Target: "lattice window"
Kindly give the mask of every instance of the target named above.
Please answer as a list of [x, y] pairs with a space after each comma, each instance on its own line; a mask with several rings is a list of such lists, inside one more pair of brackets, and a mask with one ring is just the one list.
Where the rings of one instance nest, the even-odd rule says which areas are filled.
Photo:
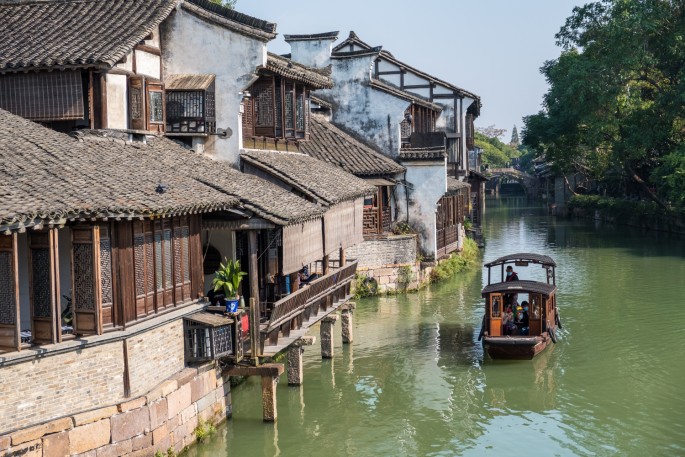
[[206, 101], [205, 114], [206, 118], [211, 119], [215, 119], [215, 98], [214, 87], [212, 84], [212, 90], [205, 93]]
[[156, 280], [157, 290], [160, 291], [164, 289], [163, 267], [162, 238], [162, 232], [156, 231], [154, 235], [155, 253], [155, 276]]
[[147, 232], [145, 235], [145, 256], [147, 267], [145, 272], [147, 284], [147, 292], [150, 293], [154, 291], [154, 272], [153, 267], [154, 263], [153, 242], [153, 236], [151, 232]]
[[0, 324], [14, 324], [16, 321], [16, 303], [13, 264], [13, 257], [12, 252], [0, 251]]
[[304, 94], [300, 93], [297, 97], [296, 116], [296, 127], [298, 131], [304, 131], [305, 127], [305, 113]]
[[285, 98], [285, 104], [284, 108], [285, 114], [285, 125], [286, 129], [294, 129], [295, 127], [293, 107], [294, 101], [293, 102], [294, 94], [294, 87], [291, 85], [286, 85]]
[[143, 116], [143, 108], [142, 87], [137, 87], [132, 84], [129, 88], [129, 103], [130, 115], [132, 119], [141, 119]]
[[183, 118], [200, 118], [204, 116], [204, 92], [200, 91], [166, 91], [167, 103], [167, 120], [171, 121]]
[[100, 238], [100, 256], [102, 300], [103, 304], [113, 303], [112, 279], [111, 256], [111, 243], [109, 238]]
[[51, 299], [52, 297], [50, 275], [50, 253], [48, 248], [33, 248], [31, 251], [33, 290], [33, 317], [46, 318], [51, 316]]
[[180, 285], [183, 281], [183, 275], [185, 267], [183, 261], [183, 249], [181, 240], [182, 236], [182, 232], [181, 227], [174, 227], [174, 241], [173, 245], [174, 263], [174, 281], [176, 285]]
[[184, 270], [184, 282], [190, 282], [190, 273], [189, 244], [189, 227], [184, 225], [181, 229], [181, 242], [184, 262], [183, 266]]
[[164, 262], [164, 282], [165, 288], [170, 288], [173, 286], [172, 281], [172, 263], [171, 240], [171, 230], [166, 228], [163, 232], [163, 236]]
[[272, 84], [270, 83], [263, 83], [255, 85], [253, 92], [255, 107], [255, 121], [257, 127], [270, 127], [274, 126], [274, 114], [273, 91]]
[[282, 135], [283, 115], [283, 110], [281, 94], [282, 94], [281, 80], [277, 80], [275, 86], [275, 98], [276, 102], [275, 111], [275, 116], [276, 136]]
[[161, 123], [164, 121], [163, 112], [163, 93], [158, 91], [151, 91], [148, 93], [149, 109], [149, 122], [154, 123]]
[[145, 284], [145, 277], [146, 273], [145, 268], [145, 236], [142, 232], [134, 235], [134, 239], [135, 274], [136, 296], [140, 296], [145, 295], [146, 291]]
[[75, 309], [92, 311], [95, 310], [96, 303], [94, 285], [93, 279], [94, 275], [93, 266], [93, 248], [91, 244], [80, 243], [74, 245], [73, 249], [74, 275], [74, 289], [72, 292], [75, 305]]
[[310, 114], [311, 110], [310, 105], [310, 101], [309, 97], [305, 97], [305, 134], [308, 134], [310, 129]]

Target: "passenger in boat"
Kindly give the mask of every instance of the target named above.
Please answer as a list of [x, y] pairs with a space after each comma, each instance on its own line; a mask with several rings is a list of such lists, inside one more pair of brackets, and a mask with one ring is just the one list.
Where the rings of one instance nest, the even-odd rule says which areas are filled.
[[522, 301], [522, 309], [520, 323], [520, 335], [529, 335], [530, 330], [529, 327], [529, 305], [528, 301]]
[[505, 336], [506, 335], [514, 335], [517, 328], [514, 319], [513, 311], [511, 306], [507, 306], [505, 314], [502, 321]]
[[505, 282], [515, 281], [519, 280], [517, 273], [513, 271], [513, 268], [510, 264], [506, 269], [506, 275]]

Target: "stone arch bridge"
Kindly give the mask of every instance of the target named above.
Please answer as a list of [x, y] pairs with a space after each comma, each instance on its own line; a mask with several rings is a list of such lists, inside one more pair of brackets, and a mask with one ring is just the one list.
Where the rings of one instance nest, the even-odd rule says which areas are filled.
[[489, 179], [485, 188], [497, 194], [508, 195], [534, 195], [537, 190], [538, 184], [538, 179], [534, 176], [511, 167], [506, 168], [490, 168], [486, 173]]

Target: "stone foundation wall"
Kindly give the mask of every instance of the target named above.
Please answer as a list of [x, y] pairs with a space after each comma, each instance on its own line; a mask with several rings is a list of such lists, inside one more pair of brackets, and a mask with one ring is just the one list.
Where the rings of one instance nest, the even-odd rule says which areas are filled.
[[145, 395], [131, 398], [114, 405], [60, 418], [35, 426], [22, 429], [0, 437], [0, 457], [46, 457], [76, 455], [90, 457], [113, 456], [152, 456], [158, 450], [165, 454], [170, 447], [178, 453], [196, 440], [195, 430], [200, 421], [219, 423], [231, 415], [231, 403], [229, 377], [222, 375], [220, 370], [212, 363], [199, 368], [186, 368], [160, 384]]
[[[375, 268], [392, 265], [408, 265], [416, 263], [417, 251], [417, 246], [416, 235], [389, 235], [386, 237], [375, 239], [369, 239], [359, 244], [346, 249], [346, 255], [348, 259], [357, 259], [359, 262], [358, 268], [363, 269]], [[336, 252], [333, 256], [337, 256]]]

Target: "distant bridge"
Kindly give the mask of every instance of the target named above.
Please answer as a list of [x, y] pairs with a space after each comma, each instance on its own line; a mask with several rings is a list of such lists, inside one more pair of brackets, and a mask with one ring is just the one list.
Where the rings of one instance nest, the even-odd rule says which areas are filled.
[[538, 181], [534, 176], [511, 167], [506, 168], [491, 168], [485, 172], [490, 179], [486, 184], [486, 188], [493, 190], [497, 193], [521, 193], [527, 195], [536, 190], [538, 185]]

